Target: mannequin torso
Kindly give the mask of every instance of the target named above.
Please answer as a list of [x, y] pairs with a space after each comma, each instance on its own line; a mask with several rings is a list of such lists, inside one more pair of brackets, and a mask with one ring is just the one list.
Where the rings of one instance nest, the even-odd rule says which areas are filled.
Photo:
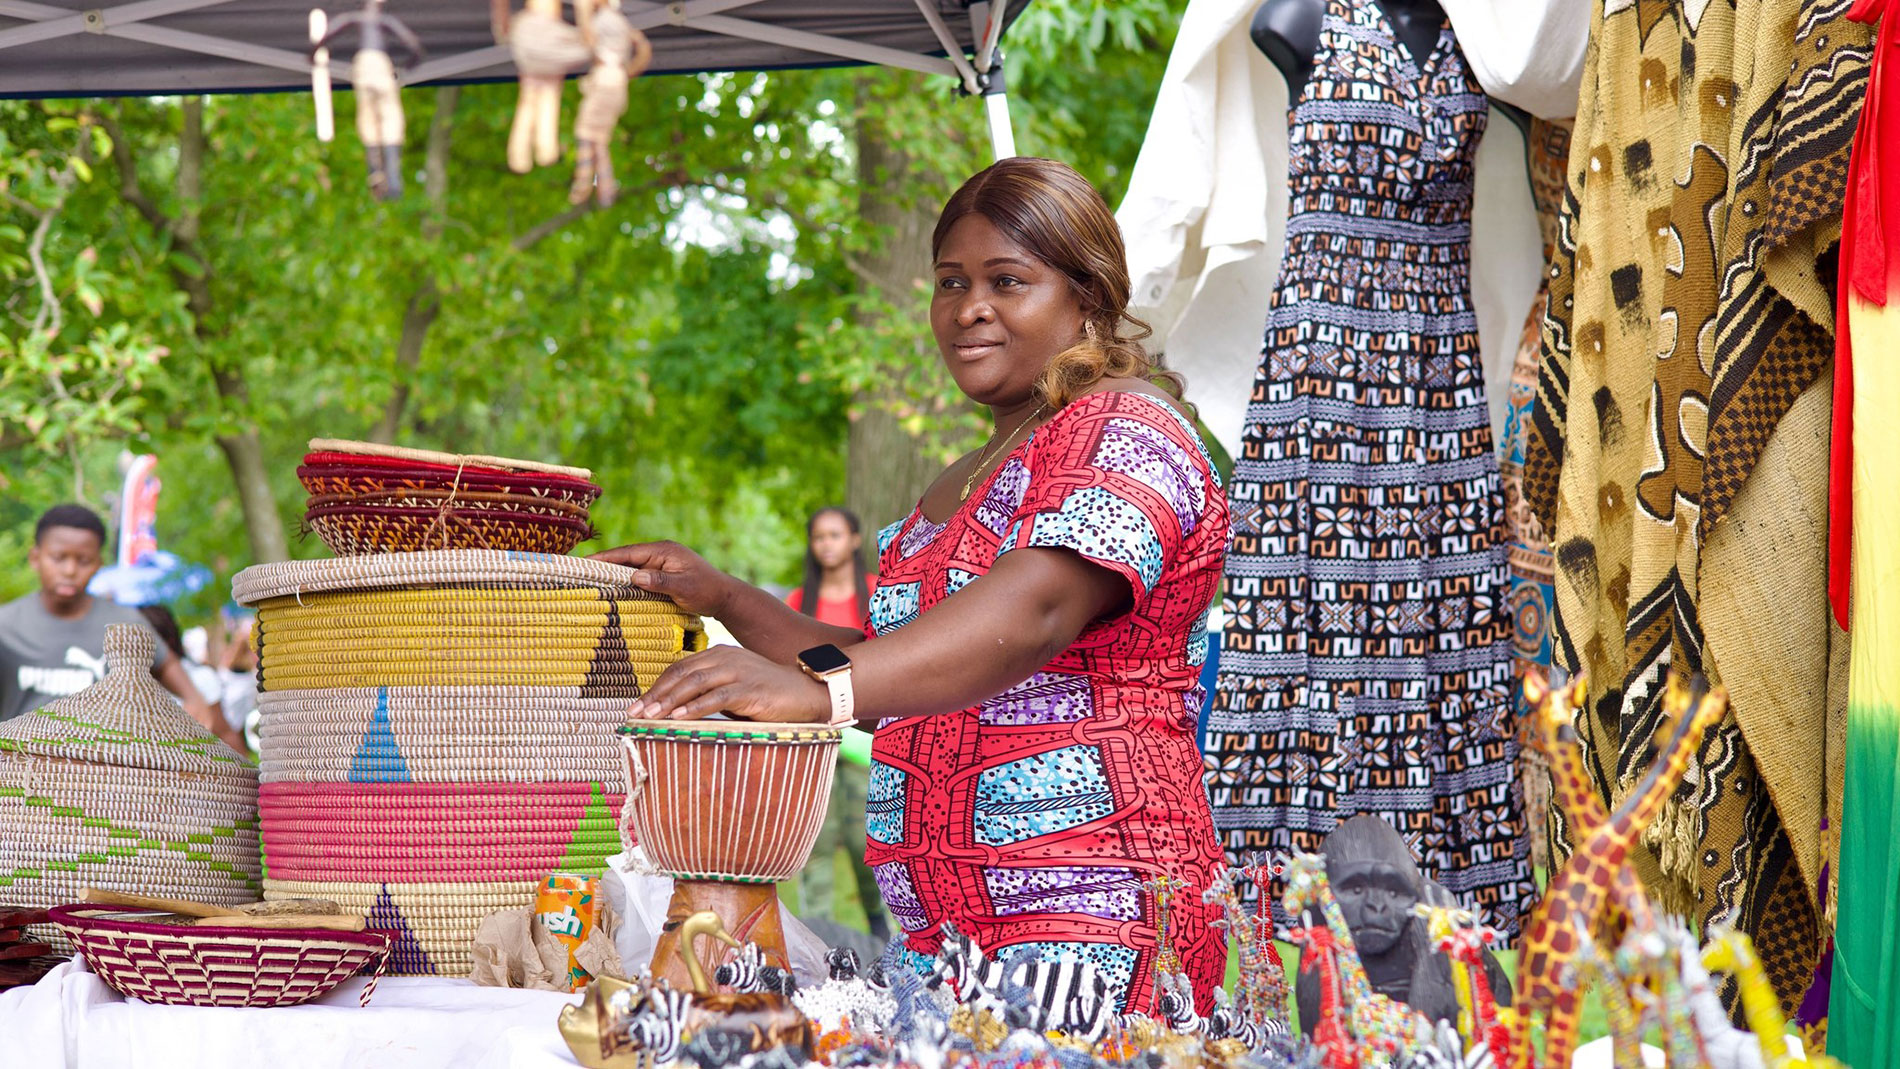
[[[1290, 100], [1298, 97], [1311, 71], [1328, 0], [1265, 0], [1255, 13], [1250, 32], [1255, 45], [1279, 68], [1288, 83]], [[1436, 0], [1353, 0], [1362, 3], [1377, 3], [1394, 29], [1397, 39], [1421, 67], [1435, 47], [1446, 16]]]
[[[1282, 73], [1288, 85], [1289, 101], [1297, 100], [1312, 70], [1328, 0], [1265, 0], [1255, 12], [1249, 33], [1256, 46]], [[1353, 0], [1360, 3], [1377, 3], [1394, 29], [1397, 38], [1418, 66], [1423, 65], [1435, 47], [1446, 16], [1437, 0]], [[1491, 103], [1528, 134], [1529, 114], [1514, 106], [1495, 100]]]

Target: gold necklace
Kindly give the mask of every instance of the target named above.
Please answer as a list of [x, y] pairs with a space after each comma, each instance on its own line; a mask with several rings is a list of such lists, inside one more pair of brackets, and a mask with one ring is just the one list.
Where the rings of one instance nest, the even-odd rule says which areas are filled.
[[978, 478], [990, 462], [1002, 454], [1015, 439], [1018, 434], [1045, 411], [1047, 404], [1042, 404], [1023, 421], [1018, 426], [1003, 443], [987, 456], [980, 456], [978, 462], [964, 484], [960, 496], [960, 501], [967, 501]]

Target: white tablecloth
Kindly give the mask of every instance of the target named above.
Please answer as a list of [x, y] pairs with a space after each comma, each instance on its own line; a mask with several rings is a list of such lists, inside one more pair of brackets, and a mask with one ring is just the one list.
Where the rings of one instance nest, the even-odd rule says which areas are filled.
[[268, 1009], [195, 1008], [144, 1004], [117, 995], [79, 962], [67, 962], [33, 986], [0, 994], [0, 1067], [91, 1069], [372, 1069], [573, 1069], [574, 1064], [555, 1026], [561, 1007], [580, 996], [480, 987], [463, 980], [414, 977], [384, 977], [367, 1008], [357, 1006], [364, 979], [350, 980], [323, 998], [300, 1006]]

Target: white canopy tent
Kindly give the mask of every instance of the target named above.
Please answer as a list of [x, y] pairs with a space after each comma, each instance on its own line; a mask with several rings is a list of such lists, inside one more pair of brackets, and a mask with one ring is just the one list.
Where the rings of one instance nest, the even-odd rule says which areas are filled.
[[[284, 91], [309, 88], [308, 11], [328, 4], [332, 16], [355, 5], [346, 0], [137, 0], [94, 8], [98, 0], [0, 0], [0, 97], [56, 97]], [[1028, 0], [685, 0], [668, 3], [622, 0], [622, 10], [654, 45], [650, 74], [875, 64], [953, 77], [965, 92], [985, 97], [996, 156], [1014, 155], [997, 42]], [[486, 0], [393, 0], [386, 6], [421, 38], [427, 58], [401, 76], [405, 85], [503, 80], [514, 76], [508, 49], [494, 42]]]

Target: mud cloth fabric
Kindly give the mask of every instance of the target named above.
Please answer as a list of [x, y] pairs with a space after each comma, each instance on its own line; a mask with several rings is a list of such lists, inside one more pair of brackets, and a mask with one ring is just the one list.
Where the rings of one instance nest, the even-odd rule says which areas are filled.
[[1429, 56], [1413, 58], [1395, 38], [1379, 4], [1330, 0], [1310, 76], [1290, 115], [1287, 240], [1229, 495], [1234, 528], [1223, 601], [1225, 620], [1216, 693], [1204, 740], [1215, 821], [1230, 857], [1239, 861], [1258, 851], [1317, 851], [1323, 836], [1347, 816], [1369, 812], [1391, 821], [1412, 848], [1424, 872], [1513, 936], [1533, 891], [1517, 780], [1505, 542], [1499, 481], [1469, 288], [1473, 164], [1489, 108], [1447, 25]]
[[[1152, 1012], [1156, 925], [1142, 882], [1165, 874], [1205, 889], [1222, 860], [1203, 792], [1193, 730], [1203, 699], [1198, 672], [1206, 653], [1205, 618], [1218, 586], [1229, 527], [1221, 485], [1194, 429], [1171, 406], [1145, 394], [1110, 391], [1075, 399], [1017, 447], [955, 513], [938, 523], [918, 509], [879, 535], [880, 567], [870, 611], [871, 636], [891, 633], [985, 574], [1003, 553], [1035, 548], [1068, 550], [1126, 579], [1133, 599], [1128, 613], [1094, 624], [1032, 677], [969, 710], [886, 722], [876, 732], [867, 806], [867, 858], [913, 953], [934, 954], [942, 921], [952, 921], [996, 958], [1023, 954], [1095, 964], [1126, 1011]], [[1189, 894], [1171, 911], [1173, 940], [1201, 1002], [1222, 978], [1226, 956], [1213, 909]]]
[[1828, 1053], [1858, 1068], [1887, 1069], [1900, 1064], [1900, 853], [1894, 841], [1900, 826], [1900, 793], [1894, 778], [1900, 766], [1900, 663], [1893, 657], [1892, 638], [1900, 626], [1900, 496], [1891, 469], [1900, 452], [1900, 428], [1892, 417], [1900, 403], [1900, 288], [1893, 283], [1900, 266], [1900, 8], [1892, 0], [1857, 0], [1849, 17], [1879, 27], [1880, 41], [1853, 150], [1841, 251], [1841, 306], [1850, 328], [1838, 339], [1830, 568], [1837, 614], [1850, 628], [1851, 654], [1840, 836], [1837, 930], [1854, 936], [1835, 940], [1828, 1020]]
[[1811, 980], [1824, 929], [1822, 827], [1833, 788], [1827, 742], [1837, 689], [1825, 598], [1826, 448], [1834, 316], [1829, 290], [1847, 158], [1868, 61], [1867, 30], [1844, 19], [1845, 0], [1736, 0], [1724, 3], [1606, 0], [1598, 6], [1586, 63], [1526, 460], [1526, 493], [1551, 536], [1555, 562], [1554, 658], [1567, 671], [1588, 671], [1592, 701], [1579, 726], [1593, 777], [1608, 798], [1621, 798], [1649, 763], [1667, 671], [1703, 671], [1730, 691], [1732, 716], [1710, 733], [1680, 792], [1655, 823], [1633, 861], [1666, 904], [1751, 933], [1785, 1008], [1791, 1010]]

